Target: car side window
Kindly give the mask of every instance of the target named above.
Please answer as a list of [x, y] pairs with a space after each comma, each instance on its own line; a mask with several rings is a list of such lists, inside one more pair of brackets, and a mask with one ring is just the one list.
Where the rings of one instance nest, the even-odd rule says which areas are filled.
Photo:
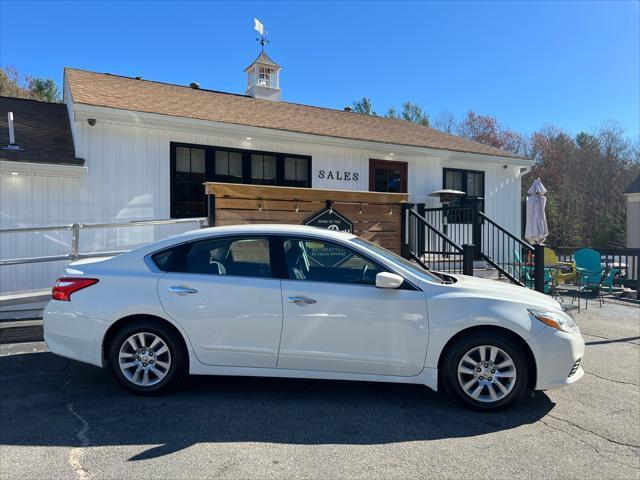
[[385, 270], [374, 262], [346, 247], [319, 239], [285, 238], [283, 244], [285, 258], [289, 279], [349, 284], [368, 285], [375, 285], [375, 278], [377, 274]]
[[156, 253], [151, 256], [153, 261], [159, 270], [164, 271], [169, 271], [170, 267], [178, 252], [181, 247], [173, 247]]
[[269, 239], [265, 237], [248, 237], [244, 238], [225, 238], [205, 240], [188, 244], [173, 265], [170, 271], [185, 273], [215, 275], [226, 275], [271, 278], [271, 270], [269, 246]]

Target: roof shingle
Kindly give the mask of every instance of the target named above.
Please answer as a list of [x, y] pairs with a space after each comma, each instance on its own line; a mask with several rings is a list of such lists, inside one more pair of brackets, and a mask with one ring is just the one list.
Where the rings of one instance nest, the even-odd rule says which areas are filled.
[[629, 194], [634, 193], [640, 193], [640, 175], [638, 175], [629, 186], [626, 191], [625, 193]]
[[489, 155], [508, 158], [523, 158], [513, 153], [402, 120], [367, 115], [319, 107], [257, 99], [248, 96], [201, 89], [197, 90], [187, 87], [82, 70], [65, 68], [65, 78], [74, 103], [174, 116], [271, 129], [341, 138]]
[[245, 73], [254, 63], [257, 63], [265, 65], [272, 66], [280, 68], [280, 65], [279, 65], [269, 57], [265, 51], [262, 51], [258, 57], [245, 69]]
[[[0, 97], [0, 159], [12, 161], [55, 164], [84, 165], [84, 159], [76, 158], [67, 107], [63, 104], [42, 102], [35, 100], [5, 97]], [[9, 144], [8, 117], [7, 112], [14, 112], [14, 127], [16, 144], [20, 146], [21, 150], [13, 150], [2, 148]]]

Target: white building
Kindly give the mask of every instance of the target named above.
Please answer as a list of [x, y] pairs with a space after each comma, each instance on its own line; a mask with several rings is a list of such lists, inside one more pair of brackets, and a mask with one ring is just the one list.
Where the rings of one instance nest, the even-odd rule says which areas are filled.
[[[0, 149], [0, 229], [80, 223], [125, 222], [134, 220], [203, 217], [206, 213], [202, 183], [206, 180], [240, 183], [272, 184], [314, 188], [409, 192], [411, 201], [436, 206], [438, 201], [428, 194], [445, 187], [465, 191], [469, 198], [483, 197], [485, 213], [508, 230], [520, 235], [520, 179], [532, 164], [530, 160], [482, 144], [400, 120], [281, 101], [280, 67], [263, 52], [247, 69], [247, 94], [234, 94], [202, 89], [196, 84], [184, 86], [67, 68], [64, 73], [64, 101], [69, 116], [60, 114], [61, 106], [23, 100], [0, 98], [0, 145], [8, 145], [7, 113], [12, 110], [15, 124], [15, 142], [21, 149]], [[81, 251], [115, 250], [198, 226], [194, 224], [156, 227], [82, 230]], [[6, 233], [0, 236], [1, 259], [69, 253], [71, 239], [69, 231], [44, 231], [36, 235]], [[25, 290], [49, 286], [62, 267], [62, 262], [0, 267], [1, 292]], [[47, 115], [44, 111], [55, 110], [56, 115]]]
[[625, 194], [627, 205], [627, 248], [640, 248], [640, 175], [638, 175], [628, 188]]

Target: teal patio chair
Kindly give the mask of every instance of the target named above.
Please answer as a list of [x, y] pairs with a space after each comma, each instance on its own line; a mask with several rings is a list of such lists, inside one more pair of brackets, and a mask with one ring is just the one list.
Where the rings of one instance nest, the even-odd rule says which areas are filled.
[[605, 271], [601, 263], [601, 254], [595, 250], [587, 248], [583, 248], [574, 252], [574, 258], [577, 270], [580, 276], [580, 285], [587, 287], [600, 285], [600, 288], [606, 288], [611, 293], [615, 276], [618, 272], [618, 269], [614, 268], [609, 269], [606, 276], [603, 278]]
[[604, 303], [604, 295], [603, 297], [604, 283], [609, 276], [611, 268], [609, 267], [605, 267], [600, 276], [599, 283], [594, 283], [580, 284], [578, 288], [579, 292], [578, 299], [578, 311], [580, 307], [580, 299], [583, 298], [585, 299], [585, 308], [588, 308], [588, 303], [589, 297], [597, 298], [599, 303], [600, 308]]
[[[515, 267], [514, 276], [524, 283], [527, 288], [535, 289], [534, 266], [522, 261], [518, 249], [514, 249], [513, 253], [514, 257], [514, 263]], [[544, 293], [550, 293], [553, 281], [552, 272], [550, 268], [544, 268]]]

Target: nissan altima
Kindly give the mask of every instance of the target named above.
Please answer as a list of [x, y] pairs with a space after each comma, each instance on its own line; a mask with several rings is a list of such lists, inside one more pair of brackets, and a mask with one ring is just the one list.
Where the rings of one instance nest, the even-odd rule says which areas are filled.
[[56, 283], [44, 315], [45, 340], [52, 353], [101, 367], [109, 367], [122, 387], [139, 394], [156, 394], [177, 386], [184, 375], [234, 375], [413, 383], [444, 391], [468, 407], [487, 411], [507, 407], [531, 389], [544, 390], [566, 386], [581, 378], [584, 341], [572, 316], [555, 300], [538, 292], [492, 280], [431, 272], [355, 235], [308, 227], [280, 225], [249, 225], [203, 229], [175, 236], [108, 259], [84, 259], [71, 264]]

